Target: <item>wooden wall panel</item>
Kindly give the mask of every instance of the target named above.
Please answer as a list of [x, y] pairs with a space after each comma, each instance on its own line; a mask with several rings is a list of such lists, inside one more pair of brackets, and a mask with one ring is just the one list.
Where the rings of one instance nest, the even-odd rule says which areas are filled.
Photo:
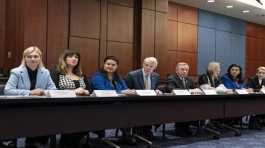
[[165, 76], [167, 76], [171, 74], [175, 73], [176, 66], [177, 62], [177, 52], [175, 51], [168, 51], [167, 57], [168, 61], [168, 65], [165, 67], [167, 67], [164, 72], [163, 72]]
[[47, 25], [46, 27], [47, 21], [47, 1], [45, 0], [28, 0], [24, 1], [24, 48], [34, 45], [38, 46], [42, 51], [43, 53], [43, 58], [45, 64], [46, 62], [46, 39]]
[[141, 60], [142, 62], [144, 58], [150, 56], [154, 56], [155, 38], [155, 11], [152, 11], [144, 9], [142, 11], [142, 39], [141, 56]]
[[246, 52], [246, 56], [247, 60], [255, 60], [257, 55], [256, 53], [257, 51], [257, 43], [256, 45], [257, 39], [253, 37], [247, 37], [246, 40], [247, 40], [246, 45], [247, 49]]
[[71, 35], [73, 36], [86, 37], [90, 38], [99, 39], [100, 27], [100, 0], [72, 0], [71, 3], [71, 20], [70, 25]]
[[3, 68], [4, 64], [5, 50], [5, 18], [6, 12], [5, 14], [6, 8], [5, 10], [6, 6], [6, 0], [0, 0], [0, 68]]
[[85, 75], [90, 76], [96, 71], [98, 70], [99, 64], [98, 66], [99, 48], [99, 40], [94, 39], [80, 38], [71, 37], [70, 40], [69, 48], [72, 49], [74, 49], [80, 52], [81, 56], [81, 62], [82, 70]]
[[107, 55], [112, 56], [116, 56], [119, 60], [120, 64], [119, 66], [119, 70], [120, 74], [124, 76], [125, 75], [130, 71], [132, 70], [133, 64], [133, 45], [129, 43], [113, 42], [108, 42], [107, 53]]
[[156, 0], [156, 11], [158, 11], [167, 13], [168, 11], [168, 0]]
[[166, 72], [168, 67], [167, 66], [168, 62], [167, 55], [168, 46], [167, 45], [167, 22], [167, 14], [165, 13], [156, 12], [156, 23], [155, 46], [155, 55], [158, 59], [159, 63], [157, 70], [161, 75], [161, 76], [165, 78], [166, 76]]
[[178, 22], [169, 20], [168, 22], [168, 26], [167, 29], [168, 29], [167, 33], [168, 37], [167, 36], [168, 42], [168, 50], [175, 50], [175, 52], [178, 48]]
[[142, 8], [144, 9], [148, 9], [156, 11], [155, 10], [156, 1], [155, 0], [142, 0]]
[[259, 25], [252, 23], [247, 23], [246, 30], [246, 76], [251, 76], [255, 75], [256, 71], [256, 68], [260, 66], [265, 66], [265, 58], [264, 60], [265, 54], [265, 26]]
[[[5, 36], [5, 61], [4, 66], [6, 69], [10, 69], [17, 66], [21, 63], [22, 53], [22, 52], [24, 48], [24, 40], [23, 29], [24, 23], [23, 25], [24, 20], [22, 19], [24, 14], [23, 11], [23, 5], [25, 4], [24, 1], [11, 0], [7, 0], [9, 1], [6, 1], [6, 17]], [[8, 52], [10, 56], [6, 56], [8, 55]]]
[[68, 48], [68, 34], [69, 16], [68, 18], [69, 12], [69, 0], [55, 0], [57, 1], [52, 0], [48, 0], [48, 21], [47, 28], [48, 26], [47, 33], [47, 66], [50, 68], [57, 64], [58, 62], [59, 55], [63, 52], [64, 49]]
[[133, 8], [126, 7], [118, 5], [109, 4], [108, 7], [108, 40], [113, 41], [117, 41], [121, 42], [132, 43], [133, 41]]
[[168, 6], [168, 19], [171, 20], [178, 21], [178, 13], [179, 5], [178, 5], [174, 3], [172, 3], [170, 2]]
[[197, 52], [197, 27], [198, 26], [189, 24], [183, 23], [178, 23], [178, 50], [185, 51], [193, 52]]
[[196, 25], [198, 21], [197, 18], [197, 10], [198, 9], [187, 6], [179, 5], [178, 12], [178, 21], [185, 23], [194, 24]]
[[246, 76], [249, 77], [250, 77], [256, 74], [256, 70], [259, 66], [264, 65], [264, 62], [258, 61], [247, 61], [246, 64], [246, 73], [247, 71]]
[[167, 46], [168, 53], [167, 57], [171, 58], [169, 59], [174, 59], [171, 57], [175, 56], [176, 60], [173, 65], [174, 65], [174, 69], [175, 67], [177, 62], [187, 62], [190, 66], [190, 75], [196, 76], [197, 72], [197, 39], [197, 30], [198, 32], [197, 26], [198, 22], [197, 17], [197, 9], [186, 6], [180, 5], [173, 3], [169, 3], [168, 9], [167, 26], [167, 42], [168, 48]]
[[116, 4], [129, 7], [133, 7], [134, 1], [135, 0], [108, 0], [109, 4], [110, 3]]

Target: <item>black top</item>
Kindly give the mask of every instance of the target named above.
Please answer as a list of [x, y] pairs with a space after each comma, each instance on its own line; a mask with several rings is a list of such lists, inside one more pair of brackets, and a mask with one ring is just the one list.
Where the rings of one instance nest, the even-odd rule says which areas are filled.
[[198, 81], [199, 85], [208, 84], [212, 85], [210, 86], [213, 87], [217, 87], [221, 84], [221, 80], [220, 77], [212, 79], [211, 78], [209, 74], [203, 74], [199, 77]]
[[33, 71], [29, 68], [26, 66], [28, 72], [30, 83], [30, 90], [36, 89], [35, 88], [36, 82], [38, 69], [37, 69]]
[[261, 83], [262, 84], [260, 84], [257, 76], [256, 76], [249, 78], [247, 82], [247, 88], [251, 88], [254, 89], [255, 92], [261, 91], [259, 90], [263, 87], [261, 86], [265, 86], [265, 80], [263, 79]]
[[79, 80], [73, 80], [74, 83], [76, 88], [79, 88], [80, 87], [80, 83]]
[[57, 66], [54, 66], [51, 70], [51, 77], [57, 88], [58, 89], [66, 89], [66, 86], [68, 90], [69, 89], [69, 85], [71, 89], [75, 89], [81, 87], [83, 87], [88, 90], [91, 91], [89, 83], [87, 78], [83, 75], [79, 81], [77, 85], [76, 83], [78, 82], [71, 81], [73, 80], [69, 81], [67, 81], [71, 79], [61, 79], [62, 80], [66, 82], [65, 84], [67, 85], [64, 85], [63, 83], [64, 88], [60, 87], [60, 78], [60, 77], [64, 76], [62, 77], [66, 78], [64, 74], [62, 74], [57, 70]]

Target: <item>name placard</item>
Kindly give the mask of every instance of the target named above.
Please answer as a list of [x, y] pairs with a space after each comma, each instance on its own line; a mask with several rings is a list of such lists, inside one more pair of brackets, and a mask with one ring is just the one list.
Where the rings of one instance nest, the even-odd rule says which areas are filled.
[[206, 95], [217, 95], [217, 93], [216, 89], [202, 89], [203, 93]]
[[260, 90], [261, 93], [265, 94], [265, 88], [263, 88], [261, 89]]
[[49, 90], [47, 91], [47, 95], [48, 97], [57, 98], [71, 98], [76, 97], [76, 94], [74, 90]]
[[157, 95], [155, 91], [153, 90], [136, 90], [136, 94], [140, 96], [156, 96]]
[[249, 94], [246, 89], [235, 89], [235, 92], [238, 94]]
[[191, 94], [188, 90], [184, 89], [183, 90], [179, 89], [180, 90], [174, 90], [172, 91], [174, 95], [191, 95]]
[[116, 91], [114, 90], [94, 90], [93, 94], [97, 97], [117, 97], [118, 95]]

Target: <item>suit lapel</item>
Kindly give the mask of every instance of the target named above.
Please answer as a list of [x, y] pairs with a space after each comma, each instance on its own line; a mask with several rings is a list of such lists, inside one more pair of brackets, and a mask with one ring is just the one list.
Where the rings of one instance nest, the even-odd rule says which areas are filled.
[[178, 87], [179, 85], [181, 89], [184, 89], [183, 83], [179, 76], [177, 75], [176, 74], [176, 78], [177, 82], [176, 80]]
[[138, 77], [139, 77], [139, 82], [141, 86], [142, 90], [143, 89], [145, 88], [144, 83], [144, 81], [142, 69], [140, 69]]
[[151, 78], [151, 89], [156, 89], [155, 86], [156, 88], [155, 84], [156, 78], [155, 80], [155, 76], [152, 72], [150, 78], [151, 76], [150, 80]]
[[38, 70], [36, 80], [36, 86], [34, 87], [39, 88], [43, 88], [41, 86], [43, 85], [43, 81], [42, 83], [43, 79], [44, 73], [42, 69], [43, 68], [38, 68]]
[[28, 72], [26, 67], [24, 66], [22, 66], [21, 69], [20, 74], [21, 72], [21, 78], [22, 76], [21, 80], [23, 84], [25, 87], [25, 88], [30, 89], [30, 82]]

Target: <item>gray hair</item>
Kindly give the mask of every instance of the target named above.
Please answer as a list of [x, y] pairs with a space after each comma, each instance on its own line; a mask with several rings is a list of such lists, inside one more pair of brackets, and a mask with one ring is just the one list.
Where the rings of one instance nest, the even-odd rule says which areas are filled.
[[154, 67], [157, 67], [158, 63], [157, 59], [154, 57], [148, 57], [144, 59], [143, 62], [144, 63], [152, 63], [156, 66]]

